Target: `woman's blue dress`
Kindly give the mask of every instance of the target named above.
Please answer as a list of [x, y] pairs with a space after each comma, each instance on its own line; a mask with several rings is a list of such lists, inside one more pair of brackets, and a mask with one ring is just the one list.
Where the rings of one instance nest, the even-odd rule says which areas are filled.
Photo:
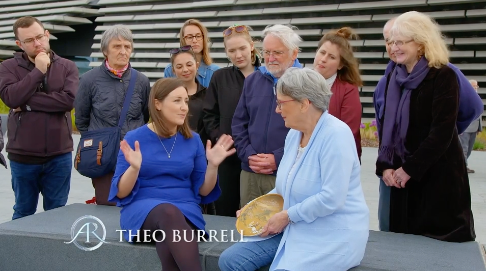
[[[198, 228], [204, 230], [205, 224], [199, 204], [214, 202], [221, 193], [218, 182], [211, 193], [204, 197], [199, 194], [199, 190], [204, 181], [207, 165], [204, 147], [198, 134], [193, 132], [193, 137], [187, 139], [180, 133], [169, 138], [161, 138], [145, 125], [127, 133], [125, 139], [134, 150], [134, 141], [139, 141], [142, 158], [142, 162], [138, 178], [131, 193], [123, 199], [117, 197], [119, 181], [121, 177], [130, 166], [126, 161], [122, 151], [120, 150], [108, 200], [114, 202], [122, 208], [120, 222], [121, 228], [124, 232], [124, 237], [128, 242], [132, 242], [132, 238], [141, 227], [150, 211], [156, 206], [163, 203], [171, 203], [180, 209], [186, 218]], [[167, 152], [171, 152], [169, 158]], [[172, 152], [170, 151], [174, 143]], [[164, 144], [166, 151], [162, 145]]]

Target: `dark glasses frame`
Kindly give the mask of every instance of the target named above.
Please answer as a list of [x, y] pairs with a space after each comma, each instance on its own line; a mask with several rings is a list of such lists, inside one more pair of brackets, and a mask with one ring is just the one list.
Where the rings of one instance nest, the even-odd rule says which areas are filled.
[[248, 28], [244, 25], [239, 25], [237, 26], [232, 26], [223, 31], [223, 37], [226, 37], [231, 35], [235, 32], [237, 33], [248, 32]]
[[192, 47], [190, 45], [187, 45], [183, 46], [179, 48], [170, 49], [169, 52], [172, 55], [177, 54], [183, 52], [191, 51], [192, 53]]

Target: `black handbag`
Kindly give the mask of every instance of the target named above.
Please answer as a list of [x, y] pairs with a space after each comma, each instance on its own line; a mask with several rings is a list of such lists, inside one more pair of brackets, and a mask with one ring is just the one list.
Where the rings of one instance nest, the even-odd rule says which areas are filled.
[[131, 75], [119, 121], [118, 126], [105, 128], [81, 133], [81, 136], [74, 160], [74, 167], [80, 174], [89, 178], [95, 178], [103, 176], [114, 170], [116, 166], [118, 153], [120, 148], [121, 130], [127, 114], [132, 96], [134, 91], [135, 83], [137, 76], [137, 71], [131, 68]]

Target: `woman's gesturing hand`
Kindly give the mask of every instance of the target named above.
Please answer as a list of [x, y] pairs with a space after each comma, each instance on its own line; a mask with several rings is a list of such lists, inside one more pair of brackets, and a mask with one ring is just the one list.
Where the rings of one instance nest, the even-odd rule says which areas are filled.
[[210, 140], [207, 141], [206, 152], [206, 156], [209, 165], [215, 166], [219, 166], [226, 157], [230, 156], [236, 152], [236, 148], [232, 148], [233, 144], [233, 141], [231, 136], [223, 134], [212, 148]]
[[134, 145], [135, 149], [134, 151], [127, 142], [128, 141], [124, 140], [120, 143], [120, 148], [122, 151], [124, 155], [126, 161], [134, 168], [139, 170], [141, 166], [142, 158], [141, 152], [140, 149], [140, 145], [138, 141], [135, 141]]

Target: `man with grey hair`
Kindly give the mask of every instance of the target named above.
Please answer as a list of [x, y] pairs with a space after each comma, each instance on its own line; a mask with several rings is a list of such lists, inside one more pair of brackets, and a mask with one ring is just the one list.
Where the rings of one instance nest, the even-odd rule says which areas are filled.
[[0, 66], [0, 97], [10, 109], [8, 124], [8, 140], [6, 148], [10, 162], [12, 187], [15, 195], [14, 213], [12, 220], [34, 214], [37, 208], [39, 193], [42, 193], [44, 211], [64, 206], [67, 202], [70, 186], [73, 146], [71, 120], [71, 112], [78, 85], [78, 70], [74, 62], [61, 57], [51, 51], [49, 42], [50, 34], [36, 17], [27, 16], [17, 19], [13, 26], [16, 43], [23, 52], [14, 53], [14, 57], [3, 62]]
[[[480, 116], [470, 124], [463, 133], [459, 135], [459, 137], [465, 158], [466, 165], [468, 173], [474, 173], [476, 172], [468, 167], [468, 159], [470, 155], [473, 148], [476, 137], [476, 135], [482, 131], [482, 120]], [[477, 80], [469, 80], [470, 83], [477, 93], [479, 87]]]
[[[450, 63], [446, 64], [454, 71], [457, 77], [459, 88], [459, 107], [456, 125], [458, 133], [462, 133], [472, 121], [482, 114], [483, 110], [483, 103], [459, 68]], [[373, 95], [373, 100], [375, 111], [376, 122], [379, 132], [384, 116], [385, 92], [387, 85], [388, 76], [394, 71], [396, 64], [396, 58], [391, 49], [391, 38], [390, 31], [397, 17], [395, 17], [386, 22], [383, 31], [383, 35], [387, 52], [390, 60], [386, 68], [384, 76], [379, 81]], [[380, 176], [378, 214], [379, 224], [380, 231], [389, 231], [390, 199], [391, 187], [393, 184]]]
[[289, 129], [285, 125], [283, 119], [275, 112], [276, 104], [275, 88], [278, 80], [289, 67], [303, 68], [297, 58], [299, 50], [299, 44], [302, 40], [292, 26], [278, 25], [266, 26], [263, 32], [263, 53], [265, 65], [260, 68], [245, 79], [243, 90], [232, 121], [232, 133], [238, 156], [242, 162], [242, 168], [240, 186], [240, 203], [242, 207], [252, 200], [266, 193], [274, 188], [276, 171], [282, 157], [285, 138]]
[[[121, 140], [128, 131], [138, 128], [148, 122], [149, 118], [148, 106], [149, 102], [150, 86], [149, 79], [143, 74], [131, 68], [129, 61], [133, 50], [133, 37], [129, 28], [122, 25], [114, 25], [104, 32], [101, 39], [101, 51], [105, 58], [101, 65], [82, 75], [77, 95], [75, 101], [75, 123], [77, 128], [81, 133], [111, 127], [117, 127], [132, 72], [137, 72], [135, 85], [126, 117], [121, 129]], [[95, 200], [98, 205], [116, 205], [107, 201], [111, 183], [114, 171], [103, 176], [91, 179], [95, 190]]]

